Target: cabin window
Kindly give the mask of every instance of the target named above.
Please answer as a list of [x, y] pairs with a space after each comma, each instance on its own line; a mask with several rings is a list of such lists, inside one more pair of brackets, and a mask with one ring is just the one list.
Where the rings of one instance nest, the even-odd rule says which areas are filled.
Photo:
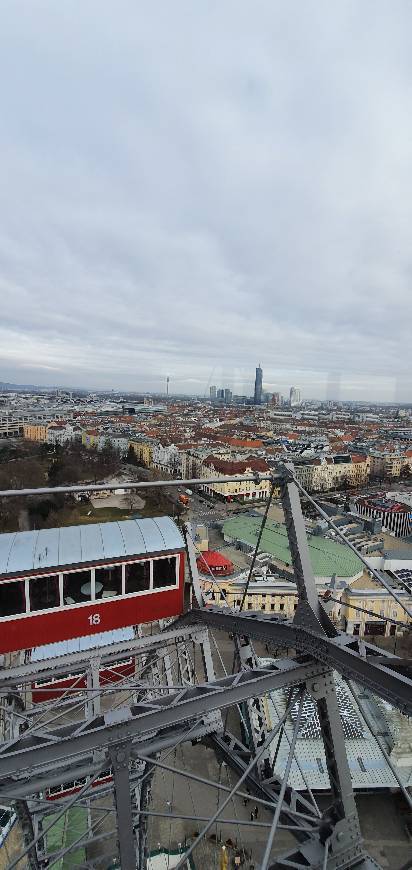
[[95, 569], [95, 599], [102, 599], [111, 598], [122, 594], [122, 565], [116, 565], [114, 566], [104, 567]]
[[84, 571], [72, 572], [63, 574], [63, 594], [64, 604], [69, 605], [80, 603], [86, 603], [91, 600], [91, 570], [82, 570]]
[[148, 591], [150, 588], [150, 562], [141, 560], [133, 563], [129, 563], [125, 565], [125, 592], [128, 594], [144, 591]]
[[50, 576], [42, 576], [30, 578], [29, 588], [30, 590], [30, 611], [44, 610], [59, 607], [60, 603], [59, 586], [59, 575], [52, 575]]
[[156, 589], [172, 585], [176, 586], [176, 559], [174, 556], [169, 558], [153, 559], [153, 588]]
[[26, 613], [25, 590], [25, 585], [23, 580], [10, 583], [0, 583], [0, 616], [2, 617]]

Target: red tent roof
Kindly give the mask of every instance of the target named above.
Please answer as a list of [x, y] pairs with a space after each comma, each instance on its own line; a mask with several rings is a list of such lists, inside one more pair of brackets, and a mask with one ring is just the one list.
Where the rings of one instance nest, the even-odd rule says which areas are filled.
[[220, 553], [215, 551], [211, 551], [207, 550], [197, 557], [197, 565], [199, 570], [203, 573], [209, 573], [209, 569], [212, 573], [225, 574], [234, 573], [234, 565], [230, 560]]

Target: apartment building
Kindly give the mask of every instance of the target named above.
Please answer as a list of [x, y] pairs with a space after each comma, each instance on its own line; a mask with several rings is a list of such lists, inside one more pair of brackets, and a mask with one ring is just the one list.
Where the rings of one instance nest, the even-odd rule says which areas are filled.
[[[270, 480], [259, 480], [259, 474], [268, 474], [269, 468], [265, 460], [252, 457], [237, 461], [225, 460], [212, 455], [207, 458], [202, 465], [201, 477], [208, 477], [219, 476], [219, 482], [206, 484], [202, 487], [208, 494], [222, 498], [226, 500], [239, 499], [243, 501], [264, 500], [268, 498], [270, 487]], [[255, 479], [231, 482], [224, 479], [228, 477], [255, 475]]]
[[48, 433], [49, 423], [39, 423], [23, 423], [23, 438], [33, 441], [42, 442], [46, 442]]
[[177, 475], [181, 472], [182, 466], [181, 455], [179, 449], [173, 444], [163, 446], [161, 443], [154, 445], [152, 451], [152, 467], [168, 474]]
[[96, 429], [87, 429], [82, 431], [82, 443], [86, 448], [91, 449], [98, 449], [99, 443], [99, 431]]
[[80, 426], [63, 421], [59, 422], [50, 423], [47, 429], [47, 443], [55, 445], [57, 444], [62, 445], [70, 443], [76, 440], [81, 440], [82, 436], [82, 431]]
[[[341, 614], [342, 627], [347, 633], [362, 636], [375, 635], [393, 636], [401, 631], [402, 627], [384, 620], [388, 618], [404, 623], [408, 623], [412, 621], [389, 592], [374, 581], [366, 571], [361, 577], [343, 590], [341, 597]], [[397, 594], [404, 598], [404, 604], [410, 608], [412, 603], [412, 595], [397, 589]]]
[[[181, 452], [181, 457], [182, 477], [187, 479], [194, 478], [199, 478], [204, 476], [203, 469], [205, 461], [211, 456], [211, 448], [210, 443], [207, 447], [199, 448], [192, 448]], [[215, 458], [230, 460], [233, 451], [226, 447], [213, 448]]]
[[152, 467], [153, 450], [155, 443], [152, 439], [149, 440], [129, 440], [128, 444], [128, 448], [131, 448], [135, 454], [138, 461], [147, 467]]
[[307, 464], [295, 464], [295, 475], [304, 488], [309, 491], [320, 492], [346, 486], [358, 487], [364, 485], [369, 481], [370, 473], [370, 457], [362, 454], [339, 454], [311, 460]]
[[371, 451], [370, 458], [371, 467], [370, 472], [372, 478], [399, 477], [401, 472], [402, 467], [406, 462], [404, 454], [398, 453], [390, 453], [374, 451]]

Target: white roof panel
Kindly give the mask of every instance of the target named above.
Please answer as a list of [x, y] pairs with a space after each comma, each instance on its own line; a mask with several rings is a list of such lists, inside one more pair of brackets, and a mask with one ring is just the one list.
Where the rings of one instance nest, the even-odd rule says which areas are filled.
[[0, 535], [0, 572], [6, 572], [8, 564], [9, 556], [15, 537], [17, 533], [7, 533]]
[[30, 531], [16, 533], [9, 555], [7, 567], [7, 572], [11, 573], [19, 571], [21, 563], [30, 565], [32, 569], [37, 569], [37, 565], [34, 560], [34, 555], [36, 547], [37, 539], [39, 532], [35, 531], [31, 532]]
[[180, 532], [174, 521], [169, 516], [162, 516], [164, 517], [155, 518], [154, 521], [159, 529], [168, 548], [173, 549], [179, 549], [182, 545], [182, 537]]
[[110, 522], [100, 525], [102, 536], [102, 542], [104, 558], [122, 558], [125, 554], [124, 543], [119, 526], [121, 524], [114, 522]]
[[[362, 726], [363, 737], [345, 736], [345, 744], [353, 787], [357, 789], [374, 788], [393, 788], [397, 781], [382, 755], [380, 748], [368, 727], [360, 709], [347, 696]], [[330, 784], [322, 738], [318, 736], [317, 729], [313, 730], [313, 735], [304, 736], [301, 728], [298, 735], [294, 760], [291, 767], [288, 784], [294, 788], [301, 791], [308, 787], [320, 790], [330, 790]], [[293, 716], [288, 716], [285, 725], [285, 730], [278, 745], [275, 767], [276, 775], [282, 777], [285, 770], [294, 728]], [[282, 690], [276, 690], [268, 695], [266, 710], [269, 726], [274, 727], [286, 710], [287, 694]], [[377, 706], [380, 702], [372, 696], [368, 701], [372, 718], [379, 722]], [[346, 693], [344, 679], [334, 671], [336, 687]], [[399, 768], [399, 773], [406, 786], [409, 777], [410, 767]], [[259, 665], [264, 666], [274, 659], [258, 658]], [[253, 712], [252, 716], [253, 726], [258, 727], [257, 713]], [[340, 703], [341, 720], [346, 712]], [[307, 785], [302, 777], [301, 770], [306, 774]], [[273, 749], [269, 749], [269, 758], [273, 758]]]
[[[55, 531], [59, 534], [59, 565], [65, 565], [76, 564], [82, 562], [81, 541], [81, 526], [68, 526]], [[30, 568], [25, 569], [30, 571]]]
[[38, 532], [34, 554], [34, 565], [40, 569], [54, 565], [58, 563], [59, 553], [59, 545], [58, 536], [55, 529], [43, 529]]
[[91, 524], [0, 535], [0, 577], [73, 565], [103, 561], [153, 553], [159, 553], [184, 549], [184, 542], [182, 536], [174, 521], [169, 517], [137, 519], [118, 522]]
[[123, 539], [125, 555], [142, 554], [148, 553], [147, 552], [145, 541], [140, 526], [140, 522], [134, 520], [120, 522], [119, 525]]
[[100, 559], [102, 550], [102, 543], [101, 524], [92, 524], [85, 524], [80, 526], [81, 552], [83, 561], [90, 562]]
[[139, 521], [140, 529], [144, 539], [147, 553], [151, 553], [166, 550], [165, 541], [155, 521], [147, 518]]

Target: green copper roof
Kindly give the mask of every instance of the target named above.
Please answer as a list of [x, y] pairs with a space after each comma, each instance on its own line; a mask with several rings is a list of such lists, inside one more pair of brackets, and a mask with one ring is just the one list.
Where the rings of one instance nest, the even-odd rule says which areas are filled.
[[[308, 542], [313, 574], [318, 577], [329, 577], [335, 574], [339, 577], [351, 577], [358, 574], [362, 571], [363, 565], [357, 556], [347, 547], [327, 538], [319, 536], [309, 535]], [[276, 560], [286, 563], [291, 564], [291, 557], [285, 525], [269, 521], [264, 529], [260, 545], [260, 551], [272, 554]], [[255, 546], [261, 523], [261, 518], [242, 516], [237, 516], [226, 521], [223, 527], [225, 538], [231, 538]]]

